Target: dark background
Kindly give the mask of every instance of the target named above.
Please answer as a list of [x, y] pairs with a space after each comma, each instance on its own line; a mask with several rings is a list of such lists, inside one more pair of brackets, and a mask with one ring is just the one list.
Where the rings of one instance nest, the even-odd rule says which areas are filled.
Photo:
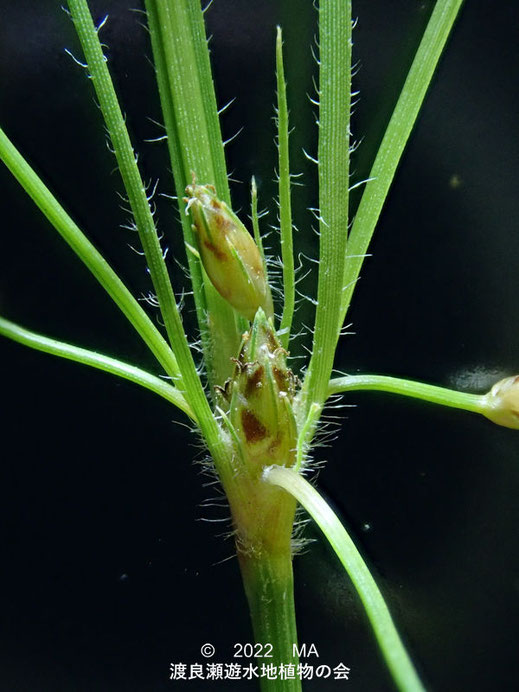
[[[249, 623], [236, 562], [231, 542], [218, 537], [229, 525], [202, 521], [228, 518], [226, 511], [200, 506], [213, 493], [191, 458], [202, 458], [192, 433], [180, 425], [182, 415], [135, 385], [1, 340], [2, 391], [0, 654], [0, 691], [169, 690], [169, 661], [197, 661], [201, 644], [213, 641], [220, 661], [232, 661], [233, 643], [250, 641]], [[497, 378], [519, 372], [518, 273], [519, 248], [517, 42], [519, 12], [515, 4], [483, 1], [464, 8], [398, 173], [349, 317], [355, 335], [344, 337], [336, 365], [343, 371], [393, 374], [472, 391], [485, 391]], [[518, 689], [517, 644], [519, 633], [518, 461], [519, 435], [470, 414], [375, 394], [358, 393], [347, 398], [359, 407], [342, 410], [343, 425], [332, 448], [316, 449], [317, 460], [329, 460], [318, 483], [343, 517], [371, 566], [427, 686], [434, 691]], [[149, 289], [143, 260], [126, 247], [136, 239], [118, 226], [127, 220], [114, 190], [122, 190], [88, 81], [62, 49], [80, 53], [71, 23], [55, 2], [0, 2], [0, 123], [136, 294]], [[316, 152], [313, 110], [307, 99], [314, 69], [309, 47], [317, 30], [312, 2], [217, 0], [207, 14], [219, 103], [238, 98], [222, 120], [226, 138], [245, 127], [228, 148], [229, 169], [233, 172], [235, 205], [247, 213], [247, 182], [254, 173], [260, 184], [261, 205], [271, 211], [266, 223], [274, 223], [274, 24], [284, 26], [293, 135], [293, 171], [304, 173], [305, 187], [294, 189], [299, 250], [316, 257], [317, 249], [307, 208], [316, 202], [315, 171], [300, 151]], [[48, 335], [99, 350], [154, 370], [156, 365], [118, 311], [5, 170], [1, 170], [0, 310], [3, 315]], [[392, 690], [364, 615], [338, 562], [310, 525], [306, 535], [317, 540], [294, 563], [300, 641], [316, 644], [323, 662], [350, 666], [349, 690]], [[356, 156], [354, 182], [364, 178], [433, 4], [428, 1], [356, 2], [355, 53], [361, 67], [354, 81], [361, 92], [353, 123], [355, 137], [363, 140]], [[103, 34], [117, 86], [146, 179], [160, 178], [159, 191], [171, 192], [165, 145], [143, 142], [162, 133], [149, 119], [161, 120], [146, 33], [132, 1], [91, 2], [95, 18], [111, 14]], [[182, 260], [180, 232], [168, 200], [159, 199], [159, 223], [173, 252]], [[305, 690], [335, 690], [347, 683], [313, 682]], [[303, 304], [298, 320], [311, 324], [311, 311]], [[186, 281], [171, 261], [177, 291]], [[233, 683], [232, 689], [255, 689], [250, 683]], [[312, 292], [312, 276], [301, 289]], [[189, 302], [184, 317], [191, 323]]]

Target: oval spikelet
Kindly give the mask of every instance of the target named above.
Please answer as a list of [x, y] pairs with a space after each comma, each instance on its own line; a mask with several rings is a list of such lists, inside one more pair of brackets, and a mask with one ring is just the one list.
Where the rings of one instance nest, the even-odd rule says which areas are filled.
[[217, 291], [245, 318], [252, 321], [260, 306], [269, 318], [274, 314], [270, 288], [266, 278], [261, 255], [252, 237], [238, 218], [223, 201], [219, 200], [213, 186], [193, 184], [186, 187], [187, 201], [186, 213], [191, 212], [194, 223], [193, 227], [201, 259], [206, 272]]
[[519, 376], [511, 376], [497, 382], [485, 396], [487, 406], [487, 410], [484, 411], [484, 415], [496, 424], [515, 429], [519, 429]]
[[274, 464], [289, 466], [294, 465], [297, 440], [297, 429], [292, 407], [296, 388], [294, 375], [286, 364], [286, 351], [281, 347], [271, 323], [260, 308], [257, 312], [251, 331], [245, 334], [233, 378], [232, 390], [229, 413], [229, 419], [240, 441], [240, 445], [249, 470], [254, 474], [260, 472], [264, 466]]

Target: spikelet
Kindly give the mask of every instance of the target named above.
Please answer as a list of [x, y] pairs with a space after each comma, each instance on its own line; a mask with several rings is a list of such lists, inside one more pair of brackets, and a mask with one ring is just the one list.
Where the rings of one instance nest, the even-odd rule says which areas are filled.
[[198, 185], [194, 183], [186, 187], [186, 213], [191, 212], [194, 223], [193, 227], [202, 263], [206, 272], [217, 291], [245, 318], [252, 321], [260, 306], [268, 317], [273, 317], [273, 307], [271, 293], [264, 270], [262, 258], [253, 238], [235, 214], [216, 195], [215, 187], [208, 185]]
[[485, 400], [487, 405], [484, 415], [495, 423], [510, 428], [519, 429], [519, 376], [511, 376], [497, 382], [485, 396]]
[[220, 390], [228, 403], [228, 419], [241, 450], [241, 455], [249, 473], [253, 476], [260, 475], [264, 466], [275, 464], [289, 467], [294, 464], [297, 439], [297, 430], [293, 410], [293, 403], [296, 387], [296, 379], [286, 364], [286, 351], [282, 348], [271, 322], [259, 307], [250, 332], [245, 333], [239, 356], [236, 360], [235, 371], [225, 390]]

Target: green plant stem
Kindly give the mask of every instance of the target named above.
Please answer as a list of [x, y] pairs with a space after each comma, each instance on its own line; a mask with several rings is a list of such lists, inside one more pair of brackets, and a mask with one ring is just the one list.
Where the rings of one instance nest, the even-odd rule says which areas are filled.
[[174, 354], [160, 333], [140, 305], [106, 261], [70, 217], [31, 167], [0, 128], [0, 157], [16, 179], [62, 237], [87, 267], [118, 306], [148, 346], [167, 374], [177, 381], [180, 377], [180, 371]]
[[[297, 644], [297, 634], [295, 616], [292, 564], [290, 545], [288, 542], [286, 551], [275, 556], [267, 555], [258, 558], [248, 555], [239, 554], [240, 564], [245, 590], [250, 610], [255, 640], [259, 644], [272, 646], [272, 658], [258, 659], [257, 664], [271, 664], [278, 667], [282, 664], [292, 664], [297, 668], [298, 658], [294, 653], [294, 644]], [[285, 680], [279, 679], [268, 680], [265, 676], [260, 678], [260, 685], [262, 692], [301, 692], [301, 683], [299, 678]]]
[[178, 407], [196, 422], [194, 415], [181, 393], [176, 388], [159, 378], [146, 371], [108, 356], [50, 338], [41, 335], [28, 330], [19, 325], [0, 317], [0, 334], [33, 349], [90, 366], [123, 378], [148, 389]]
[[323, 404], [332, 368], [338, 336], [337, 326], [340, 315], [348, 225], [349, 141], [351, 69], [351, 3], [347, 0], [327, 0], [319, 4], [319, 134], [318, 157], [319, 195], [319, 221], [320, 243], [318, 289], [314, 334], [311, 357], [303, 387], [303, 414], [305, 418], [311, 403]]
[[263, 478], [266, 482], [283, 488], [301, 504], [319, 526], [349, 575], [360, 597], [372, 626], [382, 653], [398, 689], [404, 692], [422, 692], [424, 689], [399, 636], [382, 595], [362, 557], [337, 517], [329, 506], [310, 483], [294, 470], [278, 466], [273, 466], [265, 469]]
[[217, 425], [213, 417], [191, 354], [167, 271], [146, 192], [138, 168], [135, 156], [102, 49], [86, 0], [67, 0], [70, 10], [87, 62], [91, 77], [111, 140], [145, 255], [167, 333], [176, 355], [182, 379], [181, 388], [186, 399], [193, 410], [202, 428], [206, 427], [213, 438], [217, 433]]
[[487, 407], [485, 396], [462, 392], [424, 383], [387, 376], [377, 375], [359, 375], [341, 377], [330, 380], [328, 391], [328, 396], [351, 391], [381, 391], [423, 400], [432, 403], [473, 412], [484, 414]]
[[348, 242], [348, 254], [344, 275], [340, 317], [338, 328], [339, 332], [345, 319], [366, 253], [400, 160], [450, 33], [462, 4], [463, 0], [438, 0], [435, 6], [378, 151], [356, 214]]
[[283, 269], [283, 309], [279, 332], [279, 338], [283, 348], [288, 349], [295, 304], [295, 282], [293, 248], [291, 200], [291, 186], [289, 162], [289, 121], [283, 60], [282, 37], [281, 27], [277, 27], [276, 48], [277, 104], [279, 187], [279, 214], [281, 245], [281, 254]]

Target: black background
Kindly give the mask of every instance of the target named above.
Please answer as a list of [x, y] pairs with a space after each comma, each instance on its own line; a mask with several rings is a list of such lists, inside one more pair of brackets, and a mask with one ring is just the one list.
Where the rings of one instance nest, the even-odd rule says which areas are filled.
[[[0, 652], [0, 690], [169, 690], [169, 661], [197, 661], [201, 644], [213, 641], [220, 661], [232, 660], [232, 643], [250, 641], [248, 617], [235, 559], [231, 542], [218, 537], [229, 525], [200, 521], [227, 518], [226, 512], [200, 506], [212, 494], [192, 457], [201, 458], [195, 435], [179, 424], [180, 414], [135, 385], [1, 340], [2, 397]], [[393, 374], [472, 391], [485, 391], [496, 379], [519, 371], [519, 334], [517, 304], [519, 123], [517, 37], [519, 13], [514, 3], [483, 1], [465, 6], [398, 173], [350, 314], [354, 335], [344, 337], [336, 364], [343, 371]], [[518, 468], [519, 435], [466, 413], [361, 392], [347, 399], [359, 407], [342, 410], [343, 425], [332, 448], [315, 450], [318, 460], [329, 460], [318, 483], [345, 520], [372, 567], [425, 682], [433, 690], [514, 690], [519, 686], [516, 643], [519, 632]], [[136, 294], [149, 288], [143, 260], [126, 247], [136, 239], [118, 226], [127, 220], [114, 190], [122, 190], [89, 82], [62, 49], [80, 53], [71, 23], [55, 2], [0, 3], [0, 123]], [[275, 223], [273, 121], [275, 24], [284, 26], [293, 135], [293, 171], [304, 173], [305, 187], [294, 190], [299, 249], [312, 256], [318, 253], [307, 207], [316, 205], [315, 171], [300, 151], [316, 152], [312, 106], [307, 100], [314, 68], [309, 48], [317, 28], [311, 2], [217, 0], [207, 14], [219, 103], [238, 97], [221, 121], [226, 138], [245, 127], [226, 150], [233, 177], [246, 183], [254, 173], [260, 184], [261, 205], [271, 210], [266, 223]], [[114, 355], [155, 371], [154, 361], [114, 306], [5, 170], [1, 170], [0, 310], [3, 315], [43, 333]], [[295, 563], [299, 640], [317, 644], [321, 662], [351, 666], [351, 691], [392, 689], [362, 611], [342, 570], [312, 526], [306, 535], [317, 539]], [[355, 81], [361, 92], [353, 123], [354, 135], [363, 140], [356, 157], [354, 183], [365, 175], [431, 8], [431, 1], [356, 2], [355, 52], [361, 66]], [[160, 178], [159, 191], [171, 191], [165, 145], [143, 142], [162, 133], [149, 119], [161, 120], [146, 33], [139, 24], [143, 18], [122, 1], [90, 3], [96, 18], [111, 14], [103, 34], [117, 86], [146, 179]], [[183, 260], [178, 224], [168, 200], [159, 199], [159, 223], [173, 252]], [[247, 210], [247, 184], [234, 184], [235, 206]], [[335, 690], [346, 683], [313, 682], [307, 690]], [[186, 283], [179, 268], [169, 262], [177, 292]], [[297, 319], [311, 324], [310, 309], [304, 304]], [[232, 689], [254, 689], [251, 683], [233, 683]], [[301, 290], [313, 290], [310, 276]], [[189, 302], [184, 317], [191, 323]]]

